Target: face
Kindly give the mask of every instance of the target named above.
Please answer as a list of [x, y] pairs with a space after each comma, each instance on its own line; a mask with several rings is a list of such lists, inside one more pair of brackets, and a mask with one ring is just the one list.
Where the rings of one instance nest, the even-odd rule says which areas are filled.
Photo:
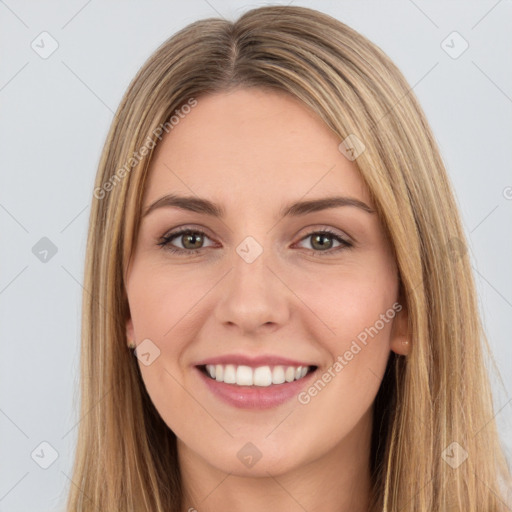
[[[335, 454], [346, 454], [367, 442], [373, 402], [382, 379], [390, 351], [405, 355], [406, 313], [404, 304], [397, 306], [399, 287], [397, 268], [387, 238], [356, 165], [338, 150], [341, 140], [299, 101], [283, 93], [242, 89], [197, 98], [197, 105], [161, 140], [153, 159], [143, 201], [143, 214], [135, 253], [125, 278], [131, 318], [127, 321], [127, 339], [138, 344], [137, 360], [147, 390], [159, 414], [176, 435], [181, 458], [234, 474], [251, 475], [279, 474]], [[333, 197], [351, 198], [326, 207], [316, 201]], [[196, 202], [161, 199], [169, 195], [190, 197]], [[205, 207], [201, 200], [216, 204], [219, 211]], [[288, 207], [300, 202], [311, 202], [309, 207]]]

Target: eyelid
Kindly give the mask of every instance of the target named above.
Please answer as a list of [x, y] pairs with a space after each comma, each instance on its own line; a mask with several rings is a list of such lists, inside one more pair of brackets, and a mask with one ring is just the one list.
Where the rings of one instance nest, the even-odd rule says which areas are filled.
[[175, 236], [180, 233], [189, 231], [205, 233], [210, 239], [214, 239], [209, 229], [204, 227], [205, 226], [190, 224], [183, 224], [185, 225], [180, 225], [166, 231], [160, 238], [160, 239], [168, 237]]
[[352, 237], [345, 231], [327, 224], [312, 224], [301, 229], [299, 232], [300, 233], [304, 231], [305, 233], [301, 235], [300, 241], [305, 237], [318, 232], [327, 232], [331, 234], [339, 237], [350, 243], [354, 243], [357, 241]]

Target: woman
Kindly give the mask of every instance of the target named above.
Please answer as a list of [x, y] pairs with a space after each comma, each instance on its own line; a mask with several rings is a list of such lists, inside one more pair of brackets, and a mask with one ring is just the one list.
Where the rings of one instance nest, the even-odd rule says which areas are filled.
[[125, 94], [106, 142], [96, 180], [90, 222], [83, 308], [82, 381], [82, 416], [68, 510], [165, 511], [271, 510], [374, 511], [504, 511], [510, 475], [497, 435], [483, 350], [489, 350], [480, 322], [464, 234], [447, 175], [424, 113], [399, 70], [379, 48], [339, 21], [309, 8], [272, 6], [250, 10], [233, 23], [215, 18], [192, 23], [163, 44], [142, 67]]

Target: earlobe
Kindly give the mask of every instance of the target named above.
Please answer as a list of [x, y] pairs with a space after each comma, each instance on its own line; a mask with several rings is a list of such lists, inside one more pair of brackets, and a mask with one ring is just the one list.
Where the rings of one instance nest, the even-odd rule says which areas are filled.
[[400, 355], [408, 355], [410, 350], [410, 344], [409, 340], [405, 339], [404, 339], [400, 341], [395, 341], [394, 339], [391, 345], [391, 350], [397, 354]]
[[411, 339], [408, 328], [408, 313], [405, 307], [398, 312], [393, 321], [393, 325], [391, 337], [390, 348], [392, 351], [399, 355], [409, 355], [411, 344]]

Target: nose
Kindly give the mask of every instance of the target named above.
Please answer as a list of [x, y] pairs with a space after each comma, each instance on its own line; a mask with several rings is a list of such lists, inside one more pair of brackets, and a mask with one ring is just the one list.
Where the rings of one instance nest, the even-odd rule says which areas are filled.
[[248, 334], [256, 332], [260, 329], [276, 329], [285, 324], [290, 316], [290, 296], [293, 295], [282, 280], [278, 277], [279, 273], [270, 262], [264, 250], [254, 261], [250, 262], [235, 252], [233, 256], [233, 266], [230, 272], [223, 280], [219, 293], [220, 299], [216, 307], [216, 319], [225, 326], [239, 329], [239, 334]]

